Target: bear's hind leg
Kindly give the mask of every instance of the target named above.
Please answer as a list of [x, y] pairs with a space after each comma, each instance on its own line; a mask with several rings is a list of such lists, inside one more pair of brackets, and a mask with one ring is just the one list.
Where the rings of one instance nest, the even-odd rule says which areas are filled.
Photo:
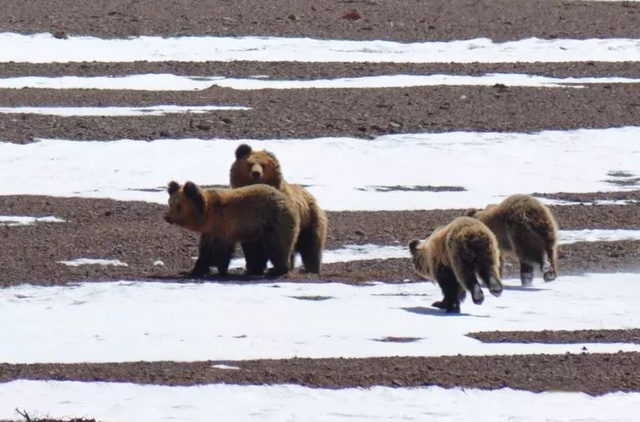
[[556, 251], [554, 247], [548, 248], [548, 252], [546, 251], [543, 252], [542, 260], [541, 269], [543, 273], [543, 278], [545, 282], [549, 282], [555, 280], [557, 276], [556, 268], [556, 264], [557, 256]]
[[531, 286], [533, 281], [534, 275], [534, 269], [533, 265], [520, 261], [520, 273], [521, 285], [526, 287]]
[[478, 268], [478, 274], [480, 278], [483, 282], [488, 288], [491, 294], [495, 296], [495, 297], [499, 297], [503, 291], [503, 287], [498, 274], [495, 274], [495, 270], [491, 268]]
[[482, 304], [484, 300], [484, 295], [475, 273], [475, 268], [471, 265], [460, 262], [455, 264], [454, 271], [455, 274], [460, 283], [470, 292], [473, 302], [478, 305]]
[[305, 272], [319, 274], [322, 260], [322, 255], [324, 247], [324, 239], [312, 230], [307, 230], [300, 232], [295, 249], [300, 254]]
[[509, 232], [511, 242], [514, 247], [514, 251], [520, 262], [521, 285], [529, 287], [532, 283], [534, 275], [534, 269], [533, 265], [537, 264], [543, 267], [543, 259], [544, 243], [542, 238], [536, 233], [527, 229], [522, 229], [518, 231], [512, 228]]
[[291, 267], [294, 243], [297, 232], [296, 230], [269, 230], [269, 232], [265, 233], [264, 242], [264, 249], [273, 266], [267, 273], [270, 276], [279, 276], [287, 274], [290, 271]]

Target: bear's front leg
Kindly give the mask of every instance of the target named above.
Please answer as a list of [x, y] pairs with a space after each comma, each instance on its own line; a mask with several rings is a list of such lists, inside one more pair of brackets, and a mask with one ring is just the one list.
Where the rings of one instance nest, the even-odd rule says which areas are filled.
[[193, 277], [199, 278], [204, 276], [210, 274], [210, 268], [209, 263], [208, 256], [200, 254], [197, 259], [194, 267], [188, 275], [188, 276]]
[[438, 269], [436, 276], [436, 279], [442, 291], [444, 298], [438, 302], [434, 302], [433, 306], [441, 309], [445, 309], [447, 313], [460, 313], [460, 299], [464, 297], [464, 291], [458, 282], [452, 268], [442, 265]]
[[263, 275], [266, 268], [268, 259], [265, 251], [262, 242], [258, 241], [253, 241], [249, 242], [241, 242], [241, 246], [244, 254], [246, 263], [245, 270], [245, 274], [250, 275]]

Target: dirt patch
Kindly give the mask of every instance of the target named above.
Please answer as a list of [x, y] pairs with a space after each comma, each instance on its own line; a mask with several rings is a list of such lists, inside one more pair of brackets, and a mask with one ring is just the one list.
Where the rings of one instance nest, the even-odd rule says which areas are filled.
[[[192, 269], [197, 254], [198, 236], [186, 230], [169, 225], [162, 219], [167, 206], [134, 201], [124, 202], [100, 199], [64, 198], [35, 196], [0, 196], [0, 209], [3, 215], [32, 216], [54, 216], [67, 221], [63, 223], [41, 223], [23, 226], [0, 226], [0, 285], [5, 286], [28, 282], [45, 285], [84, 281], [97, 281], [126, 279], [156, 281], [182, 279], [189, 282], [185, 274]], [[337, 249], [349, 245], [406, 246], [412, 238], [426, 238], [434, 229], [463, 214], [465, 210], [432, 210], [423, 211], [329, 212], [328, 249]], [[618, 241], [614, 242], [589, 242], [561, 245], [559, 252], [560, 276], [589, 272], [640, 271], [640, 241]], [[407, 258], [383, 259], [323, 264], [322, 276], [296, 271], [281, 281], [367, 283], [373, 280], [396, 283], [419, 281], [413, 272], [407, 249]], [[613, 229], [617, 228], [640, 229], [640, 205], [552, 206], [561, 228], [566, 229]], [[246, 277], [240, 269], [231, 271], [229, 277], [209, 276], [201, 281], [253, 283], [268, 281], [263, 277]], [[59, 263], [79, 258], [120, 260], [128, 266], [84, 265], [73, 267]], [[518, 277], [518, 265], [508, 260], [504, 277]]]
[[416, 337], [383, 337], [385, 338], [375, 339], [375, 341], [393, 343], [410, 343], [422, 340], [422, 338]]
[[308, 296], [292, 296], [293, 299], [309, 301], [323, 301], [328, 300], [334, 298], [330, 296], [322, 296], [316, 295], [312, 296], [306, 295]]
[[465, 187], [451, 186], [397, 186], [373, 186], [357, 189], [364, 191], [391, 192], [405, 191], [420, 192], [455, 192], [466, 191]]
[[628, 191], [594, 192], [586, 193], [534, 193], [533, 195], [540, 198], [554, 199], [555, 200], [573, 202], [585, 203], [589, 204], [596, 203], [603, 201], [618, 201], [622, 202], [629, 201], [629, 202], [633, 201], [640, 202], [640, 191], [636, 190], [630, 190]]
[[615, 85], [590, 85], [581, 89], [508, 87], [444, 86], [401, 88], [351, 89], [261, 90], [245, 91], [217, 88], [194, 92], [168, 92], [22, 89], [1, 91], [0, 105], [9, 107], [26, 106], [147, 106], [165, 104], [197, 106], [208, 105], [245, 106], [250, 110], [223, 110], [197, 114], [186, 113], [161, 116], [70, 117], [30, 114], [0, 114], [0, 131], [4, 140], [21, 143], [31, 142], [36, 138], [90, 140], [186, 138], [257, 139], [305, 139], [327, 136], [346, 136], [370, 139], [385, 134], [454, 131], [536, 131], [546, 129], [577, 129], [640, 125], [639, 101], [640, 84], [619, 84]]
[[[591, 354], [587, 353], [556, 355], [480, 356], [417, 357], [307, 359], [301, 358], [278, 360], [180, 362], [149, 362], [78, 364], [0, 364], [0, 382], [16, 379], [103, 382], [129, 382], [141, 384], [180, 385], [196, 385], [217, 383], [251, 385], [297, 384], [310, 387], [331, 389], [358, 387], [365, 388], [378, 385], [393, 387], [415, 387], [435, 385], [447, 388], [464, 386], [468, 388], [497, 389], [506, 387], [536, 392], [547, 391], [573, 391], [597, 395], [615, 391], [640, 391], [640, 379], [637, 375], [637, 369], [640, 364], [640, 354], [631, 352], [612, 354]], [[221, 369], [215, 365], [234, 366], [240, 370]]]
[[[285, 0], [256, 2], [249, 0], [209, 3], [196, 0], [155, 0], [152, 7], [146, 2], [125, 2], [113, 0], [86, 0], [81, 3], [73, 0], [52, 0], [35, 4], [18, 0], [3, 0], [4, 13], [0, 15], [0, 27], [3, 31], [20, 32], [50, 32], [60, 38], [78, 34], [106, 37], [146, 35], [215, 35], [308, 36], [316, 38], [341, 38], [371, 40], [379, 39], [405, 41], [450, 40], [485, 37], [500, 41], [532, 37], [549, 38], [561, 38], [640, 37], [638, 21], [639, 6], [631, 2], [610, 3], [552, 0], [531, 0], [524, 2], [515, 2], [508, 0], [484, 0], [457, 2], [446, 0], [434, 0], [427, 3], [420, 0], [380, 1], [350, 1], [316, 0], [312, 2]], [[354, 9], [358, 17], [354, 14], [348, 15]]]
[[411, 63], [341, 63], [267, 62], [234, 61], [230, 62], [184, 62], [168, 61], [166, 62], [127, 62], [105, 63], [96, 62], [46, 63], [41, 64], [29, 63], [0, 63], [0, 77], [37, 76], [121, 76], [137, 74], [164, 73], [187, 76], [221, 76], [233, 78], [248, 78], [258, 76], [265, 76], [272, 79], [286, 79], [305, 80], [325, 78], [339, 78], [404, 74], [413, 75], [442, 74], [473, 75], [477, 76], [492, 73], [510, 73], [533, 74], [554, 77], [604, 77], [611, 76], [640, 78], [640, 70], [634, 62], [583, 62], [549, 63], [430, 63], [423, 64]]
[[585, 330], [567, 331], [563, 330], [555, 331], [551, 330], [535, 331], [503, 331], [481, 332], [469, 333], [468, 336], [486, 343], [538, 343], [555, 344], [578, 343], [629, 343], [640, 344], [640, 329], [617, 329], [615, 330]]

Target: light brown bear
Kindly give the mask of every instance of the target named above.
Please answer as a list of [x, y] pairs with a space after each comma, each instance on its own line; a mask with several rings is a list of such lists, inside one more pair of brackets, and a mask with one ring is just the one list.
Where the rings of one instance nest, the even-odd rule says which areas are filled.
[[[290, 263], [299, 228], [299, 220], [298, 213], [291, 201], [275, 188], [265, 185], [250, 186], [237, 189], [219, 189], [203, 190], [190, 181], [182, 186], [173, 181], [168, 185], [169, 201], [169, 210], [164, 218], [168, 222], [207, 235], [211, 244], [216, 246], [215, 254], [216, 262], [226, 264], [225, 272], [236, 242], [248, 241], [255, 242], [260, 245], [266, 257], [274, 265], [267, 274], [274, 276], [287, 274], [290, 270]], [[208, 266], [209, 262], [207, 257], [202, 257]], [[202, 238], [200, 253], [202, 254]]]
[[499, 252], [497, 238], [484, 224], [472, 218], [466, 217], [458, 217], [446, 226], [438, 228], [425, 241], [412, 240], [409, 244], [413, 265], [418, 275], [438, 283], [444, 296], [443, 300], [435, 302], [431, 305], [441, 309], [445, 309], [449, 313], [460, 313], [460, 304], [466, 296], [465, 291], [469, 291], [475, 304], [482, 304], [484, 300], [484, 295], [477, 278], [478, 275], [494, 296], [500, 296], [502, 289], [499, 273]]
[[[249, 145], [243, 144], [236, 149], [235, 154], [236, 159], [230, 170], [230, 184], [232, 188], [236, 188], [258, 184], [266, 184], [274, 187], [292, 200], [299, 215], [300, 223], [299, 233], [294, 250], [300, 254], [306, 272], [319, 274], [322, 260], [322, 255], [326, 240], [327, 230], [327, 218], [325, 213], [318, 204], [315, 197], [300, 185], [287, 183], [283, 176], [278, 159], [271, 153], [264, 150], [254, 152]], [[243, 242], [242, 246], [247, 262], [247, 273], [262, 272], [264, 263], [259, 245]]]
[[474, 210], [469, 210], [466, 215], [476, 218], [488, 226], [497, 237], [501, 253], [500, 262], [501, 272], [504, 256], [509, 256], [519, 260], [521, 282], [524, 287], [532, 284], [534, 273], [534, 265], [539, 265], [543, 275], [543, 279], [547, 282], [554, 280], [557, 275], [557, 224], [550, 210], [537, 199], [529, 195], [517, 194], [508, 197], [497, 205], [493, 204], [480, 211]]

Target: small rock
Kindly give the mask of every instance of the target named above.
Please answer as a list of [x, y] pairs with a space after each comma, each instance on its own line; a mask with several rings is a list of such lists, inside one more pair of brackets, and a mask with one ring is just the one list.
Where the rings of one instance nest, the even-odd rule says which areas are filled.
[[207, 131], [212, 129], [212, 125], [211, 123], [204, 121], [206, 122], [200, 122], [195, 125], [196, 128], [200, 130]]
[[53, 37], [57, 39], [68, 39], [69, 37], [68, 33], [66, 31], [62, 30], [58, 30], [53, 32]]
[[361, 15], [360, 14], [356, 9], [353, 9], [343, 15], [342, 18], [344, 19], [353, 20], [357, 20], [361, 19]]

